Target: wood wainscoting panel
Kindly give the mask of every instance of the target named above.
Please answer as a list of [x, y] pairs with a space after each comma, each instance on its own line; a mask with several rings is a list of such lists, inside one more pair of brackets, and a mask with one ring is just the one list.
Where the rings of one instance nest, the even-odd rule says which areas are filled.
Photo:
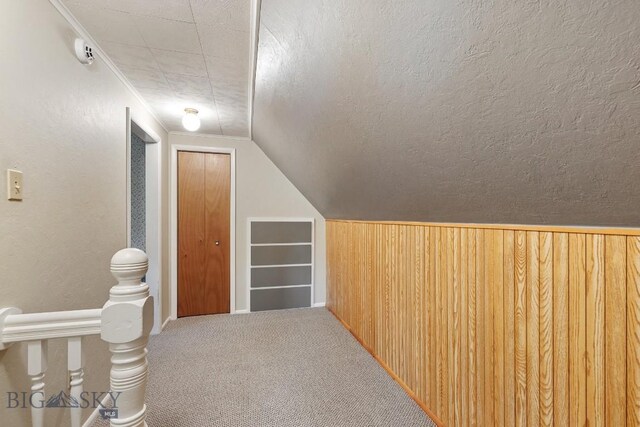
[[527, 233], [524, 231], [515, 231], [516, 235], [515, 248], [515, 277], [516, 283], [515, 306], [515, 334], [514, 338], [515, 344], [515, 366], [514, 375], [516, 383], [515, 395], [513, 399], [515, 407], [515, 425], [522, 426], [527, 426]]
[[627, 358], [627, 426], [640, 425], [640, 238], [633, 238], [629, 237], [627, 241]]
[[330, 220], [327, 224], [328, 297], [326, 305], [439, 425], [456, 426], [569, 426], [640, 425], [640, 235], [639, 230], [564, 227], [498, 226]]

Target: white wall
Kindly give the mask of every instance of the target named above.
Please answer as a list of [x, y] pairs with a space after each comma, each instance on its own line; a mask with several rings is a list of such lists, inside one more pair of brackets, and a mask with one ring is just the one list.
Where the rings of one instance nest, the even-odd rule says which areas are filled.
[[[73, 55], [74, 30], [47, 0], [0, 1], [0, 215], [0, 306], [17, 306], [28, 312], [97, 308], [103, 305], [114, 282], [109, 272], [109, 261], [113, 253], [126, 246], [126, 131], [125, 110], [127, 106], [167, 142], [166, 133], [99, 57], [91, 67], [82, 66]], [[17, 427], [30, 425], [28, 409], [6, 409], [6, 392], [28, 390], [24, 346], [16, 345], [0, 354], [0, 424]], [[87, 369], [85, 391], [108, 391], [109, 354], [105, 344], [96, 337], [86, 340]], [[47, 393], [58, 391], [66, 386], [66, 349], [63, 342], [51, 343], [47, 379]], [[15, 167], [24, 173], [24, 202], [8, 202], [5, 196], [5, 170]], [[67, 411], [51, 411], [47, 426], [68, 426]]]
[[[248, 309], [247, 302], [248, 279], [247, 274], [248, 255], [247, 240], [247, 219], [251, 217], [304, 217], [315, 218], [315, 231], [316, 245], [315, 249], [314, 300], [317, 303], [325, 302], [326, 266], [325, 221], [321, 215], [291, 183], [255, 143], [249, 140], [237, 140], [215, 136], [176, 134], [171, 133], [169, 137], [169, 145], [192, 145], [236, 149], [236, 310]], [[163, 295], [170, 295], [169, 289], [163, 289]]]

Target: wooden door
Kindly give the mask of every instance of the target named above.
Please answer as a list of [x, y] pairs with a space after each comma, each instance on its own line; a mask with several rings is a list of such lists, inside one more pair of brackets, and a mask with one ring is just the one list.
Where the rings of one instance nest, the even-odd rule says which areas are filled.
[[231, 168], [230, 155], [213, 153], [185, 152], [180, 151], [178, 155], [178, 317], [230, 312], [230, 214]]

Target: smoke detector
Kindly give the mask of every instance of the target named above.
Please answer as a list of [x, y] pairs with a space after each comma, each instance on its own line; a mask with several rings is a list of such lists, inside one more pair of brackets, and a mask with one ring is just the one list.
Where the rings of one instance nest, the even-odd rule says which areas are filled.
[[82, 64], [89, 65], [93, 63], [94, 59], [93, 48], [86, 43], [83, 39], [77, 38], [74, 45], [75, 49], [75, 53], [77, 58]]

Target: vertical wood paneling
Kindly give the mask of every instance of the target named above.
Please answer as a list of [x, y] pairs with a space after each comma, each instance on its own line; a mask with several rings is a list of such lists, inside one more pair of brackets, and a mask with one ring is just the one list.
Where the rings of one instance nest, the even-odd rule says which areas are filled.
[[478, 426], [478, 412], [477, 410], [478, 400], [477, 377], [478, 373], [478, 356], [477, 351], [478, 345], [477, 338], [476, 317], [477, 309], [476, 250], [476, 230], [468, 229], [468, 293], [469, 297], [468, 308], [468, 334], [469, 356], [469, 368], [468, 372], [469, 386], [469, 426]]
[[587, 371], [586, 364], [586, 327], [587, 323], [586, 316], [586, 236], [579, 234], [569, 234], [569, 269], [569, 382], [569, 425], [574, 426], [586, 426], [586, 400], [587, 396], [586, 375]]
[[452, 424], [454, 420], [454, 406], [455, 398], [453, 392], [454, 377], [453, 354], [453, 340], [455, 333], [453, 319], [453, 296], [455, 291], [454, 280], [454, 253], [453, 248], [455, 244], [453, 237], [454, 233], [452, 228], [447, 228], [442, 242], [445, 249], [446, 259], [444, 271], [443, 288], [443, 307], [445, 330], [445, 343], [442, 356], [446, 362], [444, 363], [445, 369], [443, 374], [444, 384], [444, 409], [447, 413], [446, 423]]
[[413, 372], [412, 377], [416, 380], [415, 389], [416, 393], [421, 400], [427, 402], [426, 382], [427, 374], [426, 368], [428, 355], [426, 349], [425, 341], [427, 337], [426, 330], [427, 304], [427, 293], [425, 281], [425, 253], [429, 254], [425, 245], [425, 231], [424, 227], [415, 227], [414, 232], [415, 232], [412, 246], [414, 261], [413, 269], [414, 273], [414, 295], [413, 297], [414, 325], [412, 337], [413, 343]]
[[452, 321], [453, 325], [451, 329], [452, 333], [452, 340], [449, 346], [450, 352], [451, 379], [450, 382], [450, 401], [453, 405], [450, 409], [451, 419], [451, 423], [455, 425], [461, 425], [462, 398], [461, 387], [460, 356], [461, 338], [460, 311], [461, 289], [461, 241], [459, 228], [454, 228], [453, 231], [452, 263], [453, 267], [452, 272], [453, 277], [452, 284], [451, 308], [450, 317]]
[[405, 224], [327, 222], [327, 304], [367, 349], [371, 351], [420, 404], [444, 425], [455, 426], [556, 426], [640, 425], [640, 237], [572, 231], [527, 230]]
[[[360, 235], [361, 223], [349, 230], [350, 234], [349, 249], [349, 277], [352, 277], [355, 283], [361, 280], [359, 276], [360, 272], [359, 254], [358, 250]], [[362, 318], [362, 314], [360, 308], [360, 295], [363, 288], [362, 286], [351, 286], [350, 289], [349, 310], [350, 326], [358, 336], [362, 336], [361, 322]]]
[[492, 427], [495, 423], [495, 414], [494, 369], [495, 365], [494, 358], [494, 348], [495, 344], [493, 339], [494, 325], [494, 319], [493, 312], [495, 287], [493, 286], [495, 275], [493, 257], [493, 243], [495, 230], [485, 230], [484, 249], [484, 262], [485, 268], [484, 273], [484, 314], [483, 318], [484, 322], [485, 354], [484, 361], [484, 395], [485, 399], [484, 414], [484, 425]]
[[515, 375], [513, 374], [515, 369], [515, 232], [510, 230], [504, 231], [504, 269], [503, 273], [504, 279], [504, 390], [503, 394], [505, 411], [504, 420], [504, 425], [511, 426], [515, 425], [515, 400], [506, 396], [515, 396]]
[[469, 394], [468, 379], [469, 365], [468, 324], [468, 246], [468, 229], [460, 229], [460, 303], [459, 307], [460, 315], [460, 354], [459, 358], [460, 364], [460, 425], [468, 426], [469, 422]]
[[485, 365], [484, 361], [487, 342], [484, 331], [485, 327], [484, 324], [485, 292], [485, 267], [484, 250], [485, 230], [479, 228], [476, 232], [476, 328], [477, 340], [477, 381], [476, 385], [477, 401], [477, 425], [482, 426], [485, 419], [485, 409], [487, 401], [485, 391]]
[[492, 311], [494, 319], [493, 324], [494, 335], [493, 336], [493, 359], [494, 381], [493, 387], [494, 399], [494, 424], [498, 426], [503, 426], [505, 421], [505, 381], [504, 377], [505, 373], [505, 356], [504, 341], [505, 337], [504, 294], [504, 232], [496, 229], [493, 233], [493, 246], [491, 254], [492, 262], [492, 280], [490, 283], [493, 295], [493, 304]]
[[367, 224], [367, 277], [369, 290], [370, 294], [367, 302], [370, 304], [368, 344], [369, 348], [375, 348], [375, 343], [376, 301], [378, 293], [377, 292], [377, 280], [376, 267], [379, 263], [376, 257], [376, 250], [377, 243], [376, 228], [376, 224]]
[[437, 339], [438, 339], [438, 296], [437, 290], [438, 276], [438, 228], [428, 227], [429, 233], [429, 259], [428, 284], [430, 290], [429, 297], [429, 325], [428, 327], [430, 336], [429, 351], [431, 355], [428, 372], [430, 401], [428, 403], [430, 408], [439, 408], [438, 371], [437, 367], [438, 351]]
[[626, 297], [626, 238], [622, 236], [606, 236], [605, 241], [605, 396], [606, 426], [625, 426], [626, 418], [626, 350]]
[[516, 382], [515, 399], [515, 417], [517, 426], [527, 426], [527, 233], [524, 231], [515, 231], [515, 283], [516, 289], [515, 312], [515, 378]]
[[436, 325], [436, 373], [436, 404], [435, 409], [445, 423], [447, 422], [448, 407], [446, 402], [445, 381], [446, 347], [446, 298], [443, 298], [443, 283], [446, 283], [446, 276], [443, 278], [446, 273], [446, 269], [444, 266], [446, 262], [446, 250], [444, 249], [442, 235], [446, 234], [446, 230], [436, 227], [435, 232], [436, 244], [437, 250], [435, 286], [436, 292], [436, 310], [437, 314], [435, 319]]
[[382, 227], [384, 233], [383, 240], [384, 267], [383, 272], [384, 278], [383, 311], [382, 309], [383, 319], [382, 342], [381, 344], [383, 361], [388, 365], [392, 364], [389, 355], [392, 350], [392, 345], [390, 337], [391, 333], [391, 311], [393, 271], [392, 257], [394, 241], [390, 239], [393, 232], [393, 227]]
[[540, 233], [540, 411], [540, 422], [542, 426], [553, 426], [553, 420], [553, 329], [553, 233]]
[[627, 356], [627, 426], [633, 426], [640, 425], [640, 237], [627, 237], [627, 244]]
[[[375, 251], [375, 255], [377, 262], [374, 262], [373, 270], [374, 278], [374, 292], [375, 290], [374, 303], [375, 307], [374, 324], [375, 325], [373, 349], [375, 349], [374, 353], [379, 357], [382, 353], [382, 344], [383, 314], [383, 298], [384, 292], [383, 287], [382, 272], [385, 266], [384, 262], [384, 258], [382, 254], [382, 248], [385, 244], [383, 237], [382, 224], [374, 224]], [[340, 262], [340, 260], [337, 255], [330, 258]], [[332, 248], [336, 248], [338, 245], [332, 245]]]
[[540, 367], [539, 361], [540, 349], [539, 323], [540, 313], [539, 301], [540, 297], [539, 272], [539, 253], [540, 249], [538, 232], [527, 232], [527, 419], [528, 425], [535, 426], [540, 425], [540, 377], [539, 373]]
[[406, 246], [409, 256], [405, 268], [409, 273], [406, 285], [406, 293], [404, 297], [404, 303], [408, 314], [404, 318], [405, 343], [407, 353], [404, 360], [406, 383], [416, 392], [420, 390], [417, 368], [418, 354], [417, 347], [420, 342], [416, 343], [415, 336], [416, 331], [420, 326], [420, 320], [418, 316], [419, 305], [416, 308], [416, 301], [419, 304], [420, 296], [418, 291], [419, 285], [419, 277], [416, 273], [416, 269], [421, 268], [421, 263], [418, 261], [415, 249], [417, 231], [417, 227], [406, 227], [407, 231], [407, 241]]
[[408, 266], [411, 255], [408, 250], [408, 243], [410, 239], [409, 233], [406, 226], [398, 226], [398, 249], [396, 252], [396, 267], [395, 283], [401, 285], [394, 288], [397, 290], [396, 312], [395, 316], [396, 320], [395, 336], [398, 338], [397, 347], [399, 351], [394, 352], [396, 359], [396, 371], [401, 379], [411, 387], [412, 385], [407, 376], [408, 367], [407, 359], [409, 344], [407, 339], [410, 334], [410, 330], [407, 323], [407, 319], [410, 315], [407, 302], [408, 286], [412, 270], [414, 269]]
[[605, 248], [603, 235], [587, 235], [586, 240], [586, 281], [587, 285], [586, 302], [586, 339], [587, 377], [587, 425], [596, 427], [605, 425], [605, 373], [604, 366], [605, 362], [604, 343], [604, 313], [605, 309], [604, 292], [605, 288], [604, 259]]
[[392, 225], [390, 231], [390, 271], [389, 280], [390, 284], [389, 315], [389, 332], [388, 334], [389, 348], [387, 352], [387, 363], [396, 374], [401, 375], [398, 362], [399, 355], [402, 351], [399, 347], [400, 336], [398, 326], [399, 294], [403, 284], [399, 280], [399, 272], [398, 257], [401, 250], [399, 236], [399, 225]]
[[569, 426], [569, 414], [568, 410], [569, 402], [569, 353], [568, 349], [569, 341], [569, 323], [568, 296], [569, 292], [568, 279], [568, 254], [569, 246], [567, 233], [554, 233], [553, 240], [553, 355], [553, 417], [555, 426]]

